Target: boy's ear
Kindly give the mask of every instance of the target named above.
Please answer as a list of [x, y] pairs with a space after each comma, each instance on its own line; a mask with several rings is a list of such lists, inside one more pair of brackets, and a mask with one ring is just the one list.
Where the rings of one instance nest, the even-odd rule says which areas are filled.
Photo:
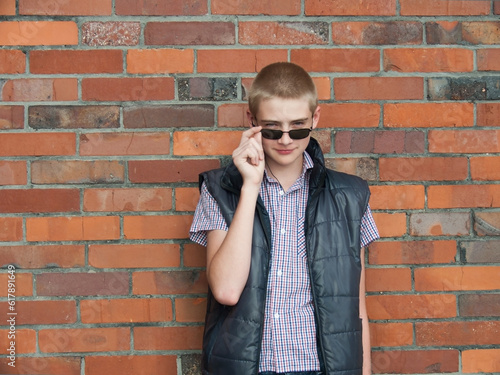
[[313, 119], [312, 125], [313, 130], [318, 125], [320, 117], [320, 108], [319, 104], [316, 108], [316, 109], [313, 114], [312, 121]]
[[246, 114], [247, 116], [247, 123], [248, 127], [252, 127], [253, 126], [252, 123], [253, 121], [255, 124], [255, 120], [249, 109], [247, 108]]

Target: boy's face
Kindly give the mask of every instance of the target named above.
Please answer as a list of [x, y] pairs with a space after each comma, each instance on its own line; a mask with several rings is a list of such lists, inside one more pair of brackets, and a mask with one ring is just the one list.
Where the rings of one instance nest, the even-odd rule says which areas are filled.
[[[276, 97], [260, 102], [258, 113], [255, 117], [249, 115], [249, 119], [255, 125], [260, 126], [264, 129], [280, 130], [286, 132], [297, 129], [313, 129], [317, 126], [320, 115], [320, 110], [318, 106], [313, 114], [311, 113], [308, 100], [304, 98], [300, 99], [286, 99]], [[266, 139], [263, 135], [262, 140], [262, 144], [266, 157], [266, 161], [273, 171], [279, 168], [302, 167], [303, 153], [309, 144], [310, 134], [302, 139], [292, 139], [288, 133], [283, 133], [280, 139]]]

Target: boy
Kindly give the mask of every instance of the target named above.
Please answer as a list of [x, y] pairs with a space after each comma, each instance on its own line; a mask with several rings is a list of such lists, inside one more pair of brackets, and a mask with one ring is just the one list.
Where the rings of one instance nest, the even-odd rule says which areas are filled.
[[357, 177], [326, 169], [319, 145], [309, 134], [317, 127], [320, 115], [315, 85], [306, 71], [293, 63], [275, 63], [263, 68], [256, 77], [249, 92], [248, 130], [244, 131], [239, 145], [233, 152], [233, 162], [225, 168], [203, 173], [200, 177], [201, 195], [191, 230], [191, 239], [207, 247], [207, 275], [209, 288], [202, 358], [202, 373], [206, 375], [339, 374], [370, 374], [370, 346], [365, 301], [364, 272], [364, 246], [379, 237], [368, 205], [369, 191], [366, 182]]

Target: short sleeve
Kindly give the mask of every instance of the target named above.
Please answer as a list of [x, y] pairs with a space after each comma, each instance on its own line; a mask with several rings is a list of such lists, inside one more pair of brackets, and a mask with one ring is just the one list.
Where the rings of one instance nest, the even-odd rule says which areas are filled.
[[380, 238], [378, 231], [371, 212], [369, 204], [362, 218], [360, 231], [361, 237], [361, 247], [365, 247], [372, 242]]

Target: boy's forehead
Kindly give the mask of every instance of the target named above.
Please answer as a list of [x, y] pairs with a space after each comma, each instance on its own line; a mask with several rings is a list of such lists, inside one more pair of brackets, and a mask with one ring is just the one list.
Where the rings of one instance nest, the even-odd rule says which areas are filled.
[[308, 118], [312, 115], [310, 109], [308, 100], [304, 98], [296, 99], [286, 99], [277, 97], [273, 97], [262, 101], [259, 106], [257, 117], [260, 119], [275, 120], [289, 120], [304, 119]]

